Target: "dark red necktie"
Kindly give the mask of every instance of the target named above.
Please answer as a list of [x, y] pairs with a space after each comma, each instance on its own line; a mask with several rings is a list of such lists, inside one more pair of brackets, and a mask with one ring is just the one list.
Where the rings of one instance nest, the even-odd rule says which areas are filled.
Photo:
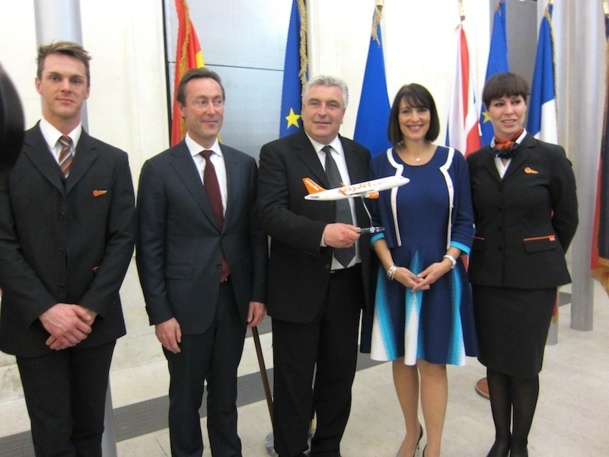
[[[201, 152], [201, 154], [205, 160], [205, 168], [203, 173], [204, 185], [208, 198], [212, 207], [218, 228], [221, 232], [223, 226], [224, 218], [223, 208], [220, 188], [215, 168], [210, 158], [213, 151], [209, 150], [205, 150]], [[223, 282], [227, 280], [230, 274], [230, 270], [223, 253], [222, 258], [222, 271], [220, 281]]]

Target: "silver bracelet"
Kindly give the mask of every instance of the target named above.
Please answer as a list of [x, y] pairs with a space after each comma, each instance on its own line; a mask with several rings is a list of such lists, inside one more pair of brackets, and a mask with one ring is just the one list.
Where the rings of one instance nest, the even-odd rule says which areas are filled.
[[389, 281], [393, 281], [395, 273], [397, 269], [397, 266], [393, 265], [386, 271], [386, 277]]
[[448, 259], [449, 259], [452, 265], [451, 266], [451, 271], [455, 267], [457, 262], [455, 258], [452, 256], [448, 254], [447, 254], [442, 257]]

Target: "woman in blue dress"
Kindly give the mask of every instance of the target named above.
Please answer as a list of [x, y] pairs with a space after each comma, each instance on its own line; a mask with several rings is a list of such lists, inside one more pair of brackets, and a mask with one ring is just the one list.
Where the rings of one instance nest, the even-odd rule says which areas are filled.
[[398, 452], [398, 457], [413, 457], [424, 432], [418, 417], [419, 392], [428, 442], [422, 454], [426, 457], [440, 457], [442, 433], [447, 405], [448, 391], [446, 364], [464, 365], [466, 356], [477, 356], [477, 346], [470, 289], [461, 255], [469, 253], [473, 235], [473, 214], [467, 165], [461, 153], [453, 149], [433, 144], [439, 133], [439, 121], [434, 99], [426, 88], [418, 84], [408, 84], [400, 89], [392, 105], [388, 129], [388, 135], [393, 147], [373, 158], [371, 165], [372, 179], [400, 175], [410, 179], [409, 184], [380, 193], [380, 198], [371, 205], [373, 224], [385, 227], [385, 231], [372, 238], [372, 245], [381, 263], [378, 276], [372, 332], [371, 357], [376, 360], [393, 361], [393, 379], [406, 425], [406, 436]]

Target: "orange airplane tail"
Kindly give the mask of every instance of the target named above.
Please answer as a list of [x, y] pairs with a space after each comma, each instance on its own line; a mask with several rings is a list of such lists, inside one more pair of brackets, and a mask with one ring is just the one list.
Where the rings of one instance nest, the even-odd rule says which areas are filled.
[[306, 177], [302, 179], [309, 194], [312, 194], [324, 191], [326, 189], [322, 187], [310, 178]]

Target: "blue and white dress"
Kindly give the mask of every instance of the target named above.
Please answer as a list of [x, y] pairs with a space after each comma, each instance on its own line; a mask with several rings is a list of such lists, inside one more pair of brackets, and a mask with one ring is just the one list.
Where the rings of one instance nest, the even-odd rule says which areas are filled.
[[[463, 156], [453, 149], [438, 146], [429, 163], [417, 166], [406, 165], [394, 150], [390, 149], [374, 157], [371, 164], [372, 179], [401, 175], [411, 180], [407, 185], [381, 192], [380, 198], [371, 205], [373, 224], [385, 227], [385, 232], [372, 237], [372, 243], [383, 237], [389, 246], [395, 265], [406, 267], [416, 275], [433, 263], [441, 261], [449, 246], [456, 247], [468, 255], [474, 234], [473, 215], [468, 169]], [[371, 359], [385, 361], [404, 357], [405, 364], [414, 365], [419, 358], [435, 364], [465, 365], [466, 356], [476, 356], [478, 352], [470, 287], [462, 259], [458, 259], [456, 267], [437, 280], [429, 290], [415, 292], [396, 281], [387, 281], [382, 265], [378, 273], [371, 343]]]

